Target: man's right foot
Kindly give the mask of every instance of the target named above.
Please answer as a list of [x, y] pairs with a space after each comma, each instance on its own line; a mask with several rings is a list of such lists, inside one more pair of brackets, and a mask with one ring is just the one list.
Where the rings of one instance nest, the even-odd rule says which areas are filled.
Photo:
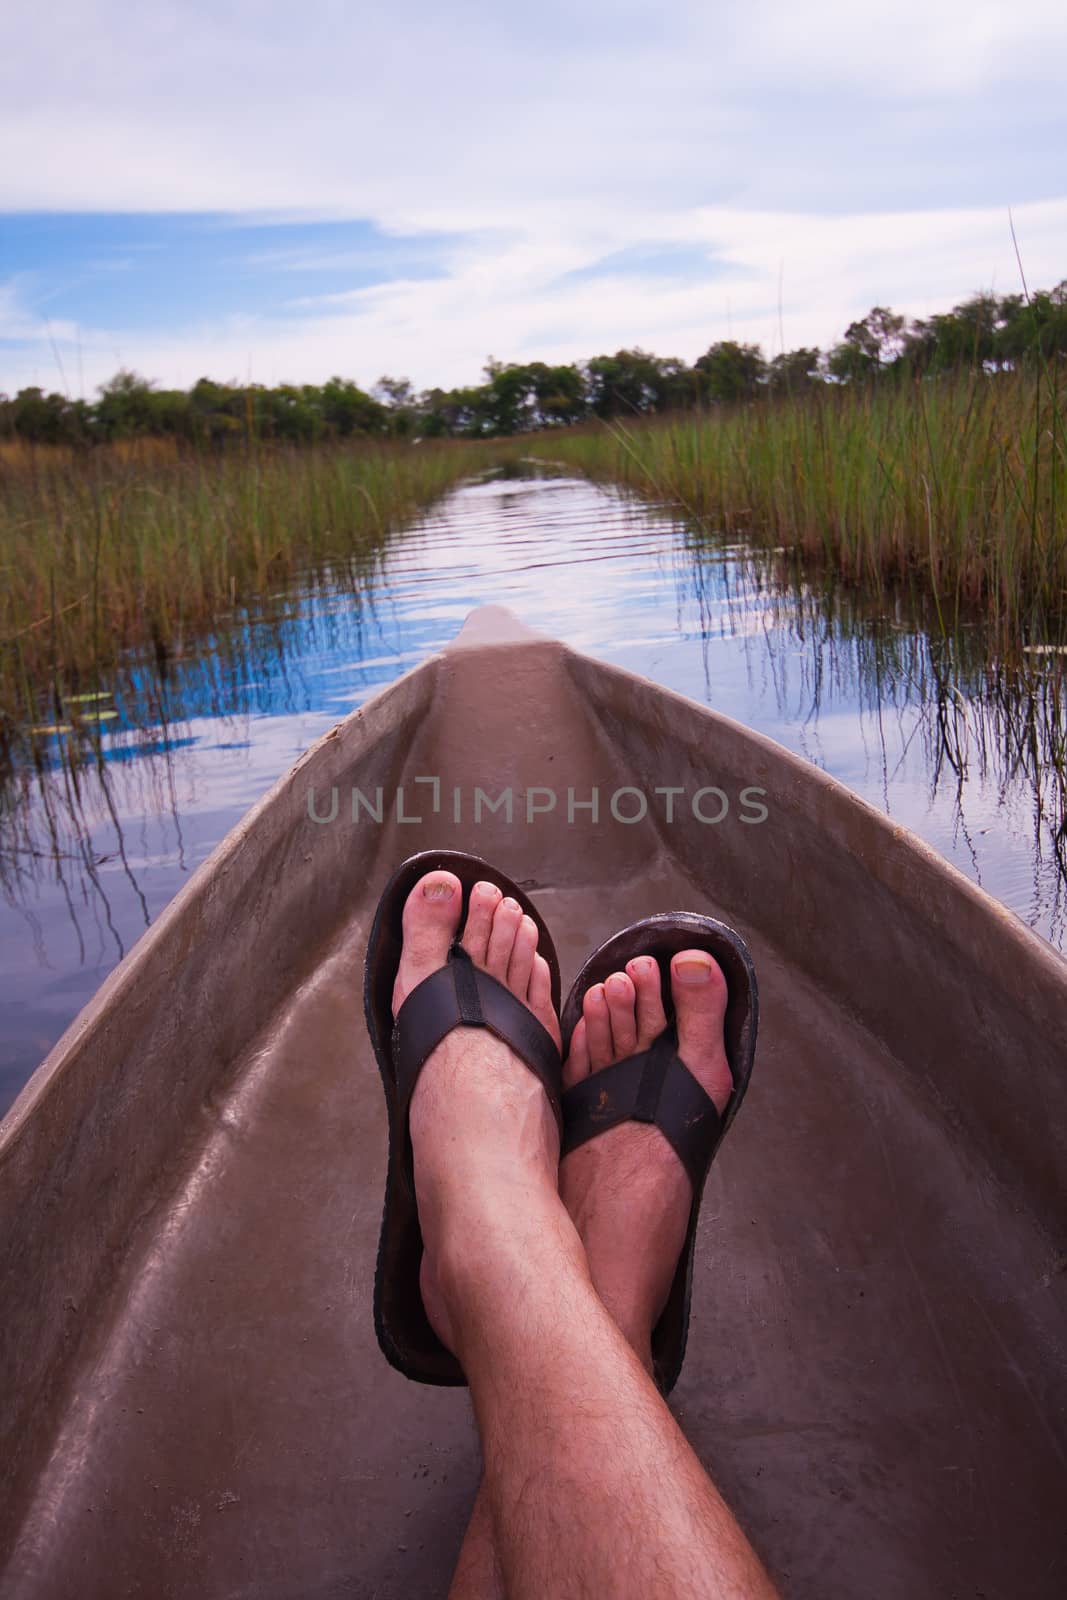
[[[585, 1247], [591, 1278], [603, 1302], [647, 1368], [651, 1370], [651, 1333], [665, 1306], [687, 1231], [692, 1201], [692, 1183], [674, 1150], [658, 1127], [630, 1122], [606, 1130], [569, 1153], [560, 1166], [560, 1193]], [[587, 991], [564, 1070], [564, 1087], [650, 1046], [666, 1025], [659, 965], [651, 956], [641, 956]], [[722, 1112], [733, 1087], [722, 1034], [728, 991], [722, 970], [707, 952], [695, 949], [675, 954], [671, 964], [671, 990], [677, 1020], [679, 1056]]]

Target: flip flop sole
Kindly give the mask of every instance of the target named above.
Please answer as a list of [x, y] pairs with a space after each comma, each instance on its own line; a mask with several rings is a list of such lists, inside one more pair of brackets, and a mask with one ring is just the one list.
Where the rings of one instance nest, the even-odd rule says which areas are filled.
[[657, 1382], [665, 1396], [675, 1386], [683, 1364], [688, 1336], [696, 1230], [704, 1184], [714, 1156], [740, 1106], [752, 1072], [758, 1021], [758, 990], [754, 966], [746, 944], [734, 928], [699, 913], [675, 912], [652, 915], [619, 931], [601, 945], [585, 962], [569, 993], [562, 1014], [563, 1055], [566, 1060], [575, 1026], [580, 1019], [585, 992], [638, 955], [651, 955], [658, 961], [668, 1022], [673, 1019], [670, 984], [670, 960], [677, 952], [692, 948], [706, 949], [720, 965], [727, 980], [728, 1000], [724, 1023], [726, 1054], [735, 1085], [700, 1185], [694, 1193], [686, 1239], [664, 1311], [652, 1333], [652, 1350]]
[[553, 1004], [558, 1013], [561, 989], [558, 960], [546, 923], [525, 892], [504, 873], [479, 857], [461, 851], [423, 851], [409, 858], [393, 874], [381, 896], [370, 933], [364, 971], [364, 1013], [385, 1093], [388, 1116], [388, 1168], [374, 1287], [374, 1324], [380, 1347], [391, 1364], [408, 1378], [429, 1384], [461, 1386], [467, 1383], [460, 1363], [439, 1341], [427, 1318], [418, 1283], [424, 1245], [415, 1200], [402, 1176], [405, 1130], [399, 1107], [391, 1049], [393, 1024], [392, 994], [402, 948], [402, 915], [405, 902], [420, 878], [433, 870], [447, 870], [459, 877], [463, 893], [460, 927], [466, 917], [471, 889], [478, 880], [495, 883], [503, 893], [515, 899], [538, 926], [538, 950], [549, 963]]

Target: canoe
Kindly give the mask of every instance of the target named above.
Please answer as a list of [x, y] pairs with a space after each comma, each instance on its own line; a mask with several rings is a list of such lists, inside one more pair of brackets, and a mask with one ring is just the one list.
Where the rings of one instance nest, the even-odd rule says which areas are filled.
[[5, 1600], [417, 1597], [443, 1595], [476, 1483], [477, 1449], [465, 1392], [412, 1385], [386, 1365], [373, 1338], [371, 1294], [386, 1154], [383, 1099], [360, 1015], [361, 956], [377, 896], [400, 858], [440, 844], [477, 851], [524, 884], [554, 930], [566, 986], [589, 950], [618, 927], [657, 908], [707, 910], [743, 932], [759, 968], [762, 1033], [747, 1105], [710, 1175], [701, 1219], [689, 1357], [671, 1403], [787, 1595], [829, 1597], [1060, 1596], [1067, 1570], [1067, 1376], [1063, 1180], [1067, 1165], [1067, 962], [921, 843], [818, 770], [730, 719], [526, 629], [500, 607], [474, 612], [457, 638], [356, 711], [306, 753], [227, 838], [111, 976], [36, 1073], [0, 1127], [0, 1546]]

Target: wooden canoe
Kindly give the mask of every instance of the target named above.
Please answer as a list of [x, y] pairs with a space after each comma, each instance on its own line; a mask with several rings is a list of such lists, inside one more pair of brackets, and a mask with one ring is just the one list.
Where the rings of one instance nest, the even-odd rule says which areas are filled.
[[[0, 1129], [0, 1546], [5, 1600], [300, 1600], [443, 1595], [474, 1490], [478, 1457], [465, 1392], [413, 1386], [387, 1366], [373, 1339], [371, 1290], [385, 1160], [384, 1105], [360, 1015], [361, 954], [375, 901], [392, 867], [413, 850], [445, 844], [478, 851], [527, 885], [555, 932], [567, 985], [589, 948], [620, 925], [657, 908], [705, 909], [737, 925], [759, 966], [762, 1018], [756, 1069], [746, 1107], [712, 1171], [703, 1208], [689, 1356], [673, 1401], [685, 1427], [788, 1595], [817, 1600], [1059, 1597], [1067, 1580], [1064, 1181], [1067, 1164], [1067, 963], [916, 839], [813, 767], [725, 717], [526, 630], [498, 607], [475, 612], [458, 639], [357, 710], [309, 751], [218, 848], [102, 988], [34, 1076]], [[601, 814], [565, 809], [598, 788]], [[499, 806], [472, 819], [476, 787]]]

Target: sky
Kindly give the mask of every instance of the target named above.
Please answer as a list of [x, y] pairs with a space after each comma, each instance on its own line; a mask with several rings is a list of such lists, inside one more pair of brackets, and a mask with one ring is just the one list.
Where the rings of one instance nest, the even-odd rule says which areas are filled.
[[174, 0], [53, 0], [11, 13], [0, 58], [0, 393], [35, 384], [88, 397], [121, 366], [170, 388], [197, 381], [319, 382], [336, 373], [369, 387], [383, 374], [409, 378], [417, 388], [479, 382], [486, 359], [572, 361], [631, 345], [692, 361], [718, 338], [758, 342], [769, 355], [804, 344], [826, 348], [875, 303], [923, 317], [982, 289], [1021, 290], [1012, 223], [1027, 284], [1048, 289], [1067, 277], [1067, 7], [1059, 0], [566, 0], [457, 0], [369, 6], [357, 0]]

